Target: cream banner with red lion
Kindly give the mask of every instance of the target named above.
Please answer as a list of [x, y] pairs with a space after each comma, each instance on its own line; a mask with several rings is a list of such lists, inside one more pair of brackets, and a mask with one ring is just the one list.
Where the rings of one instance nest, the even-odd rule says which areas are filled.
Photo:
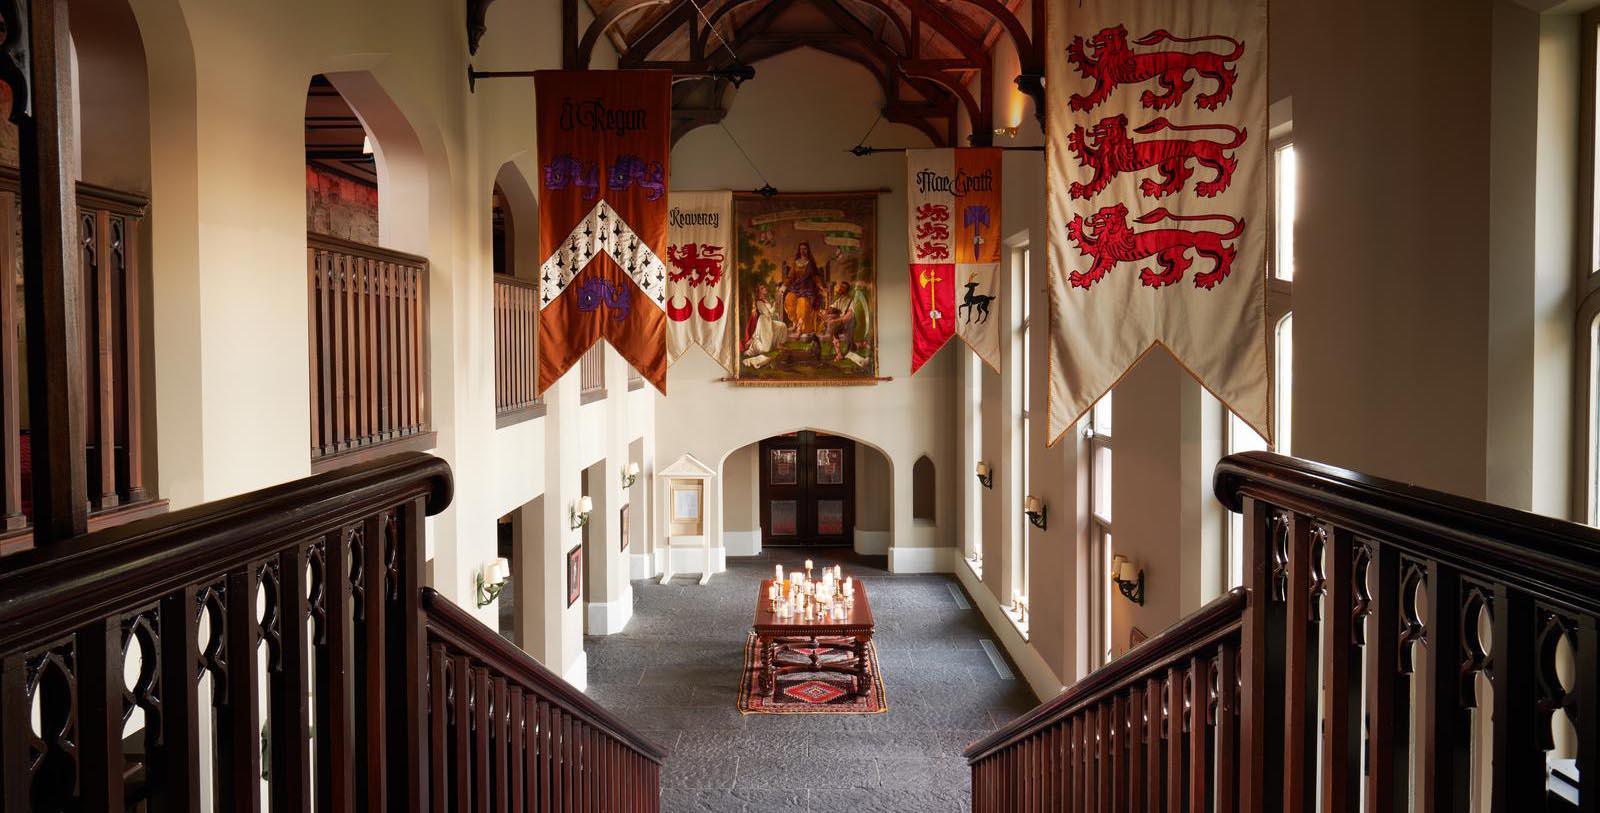
[[731, 375], [736, 373], [736, 356], [730, 323], [734, 320], [733, 283], [729, 261], [732, 253], [732, 193], [728, 191], [673, 191], [669, 195], [667, 242], [667, 351], [669, 364], [677, 361], [693, 346], [698, 345]]
[[1266, 438], [1272, 436], [1264, 294], [1269, 194], [1266, 0], [1053, 0], [1049, 15], [1048, 96], [1049, 293], [1051, 298], [1049, 436], [1053, 444], [1151, 348], [1163, 346], [1203, 385]]

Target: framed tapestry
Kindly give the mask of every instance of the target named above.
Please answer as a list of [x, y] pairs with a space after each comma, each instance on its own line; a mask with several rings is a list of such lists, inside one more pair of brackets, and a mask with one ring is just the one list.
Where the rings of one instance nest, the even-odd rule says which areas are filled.
[[620, 548], [623, 552], [627, 550], [630, 542], [629, 537], [630, 532], [629, 515], [630, 504], [624, 503], [620, 509], [620, 518], [619, 522], [620, 534]]
[[581, 595], [582, 577], [582, 565], [583, 551], [581, 543], [572, 549], [566, 554], [567, 580], [567, 606], [569, 607], [576, 603]]
[[735, 195], [733, 207], [735, 225], [739, 350], [735, 379], [738, 384], [781, 386], [872, 384], [878, 381], [877, 271], [876, 264], [877, 192], [857, 193], [782, 194], [771, 197], [749, 194]]

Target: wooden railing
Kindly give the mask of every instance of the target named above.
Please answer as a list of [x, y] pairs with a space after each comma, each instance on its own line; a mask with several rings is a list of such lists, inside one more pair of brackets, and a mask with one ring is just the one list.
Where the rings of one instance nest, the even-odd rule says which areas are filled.
[[310, 478], [16, 554], [0, 577], [0, 807], [7, 811], [106, 810], [199, 811], [305, 810], [530, 810], [657, 810], [660, 751], [464, 613], [423, 587], [425, 515], [441, 512], [452, 498], [449, 468], [439, 458], [409, 453], [356, 464]]
[[[141, 196], [80, 182], [77, 189], [83, 287], [85, 429], [89, 504], [94, 528], [157, 511], [162, 507], [145, 485], [141, 345], [143, 297], [139, 246], [148, 200]], [[0, 270], [7, 282], [0, 294], [0, 553], [27, 546], [31, 532], [31, 436], [27, 433], [23, 413], [23, 348], [21, 344], [21, 255], [17, 174], [14, 169], [0, 167]]]
[[431, 786], [431, 810], [562, 810], [653, 813], [659, 809], [659, 772], [664, 750], [629, 730], [624, 724], [512, 644], [433, 591], [426, 590], [423, 599], [427, 622], [430, 699], [429, 752], [436, 756]]
[[407, 439], [419, 439], [418, 448], [430, 447], [427, 259], [313, 233], [308, 235], [310, 404], [312, 437], [311, 456], [314, 462]]
[[503, 426], [527, 418], [543, 414], [544, 405], [536, 390], [536, 370], [535, 341], [538, 319], [537, 290], [534, 284], [502, 275], [494, 275], [495, 384], [496, 412], [499, 425]]
[[603, 341], [595, 343], [579, 360], [580, 382], [580, 403], [588, 403], [606, 398], [605, 365], [605, 345]]
[[[1211, 703], [1201, 718], [1218, 733], [1202, 738], [1217, 750], [1202, 762], [1193, 744], [1193, 695], [1169, 694], [1163, 711], [1170, 748], [1172, 708], [1183, 709], [1191, 743], [1187, 768], [1168, 759], [1167, 794], [1175, 781], [1186, 788], [1185, 810], [1343, 811], [1600, 809], [1600, 634], [1600, 530], [1282, 456], [1249, 452], [1224, 459], [1216, 471], [1215, 492], [1226, 507], [1245, 516], [1246, 592], [1232, 594], [1096, 673], [1075, 688], [972, 748], [975, 809], [1039, 809], [1028, 802], [1006, 807], [1003, 786], [1051, 782], [1048, 764], [1017, 757], [1048, 719], [1068, 719], [1074, 698], [1135, 695], [1146, 671], [1130, 664], [1193, 660], [1191, 640], [1226, 607], [1244, 611], [1237, 628], [1237, 730], [1234, 744], [1220, 735], [1227, 718], [1229, 633], [1220, 638], [1212, 660]], [[1112, 753], [1113, 772], [1092, 803], [1050, 794], [1043, 809], [1120, 810], [1115, 759], [1119, 742], [1148, 751], [1155, 730], [1147, 697], [1141, 714], [1112, 715], [1114, 726], [1082, 746]]]
[[1248, 594], [1238, 588], [1069, 688], [1062, 694], [966, 749], [973, 772], [973, 811], [1234, 810], [1238, 800], [1241, 767], [1238, 761], [1240, 636]]

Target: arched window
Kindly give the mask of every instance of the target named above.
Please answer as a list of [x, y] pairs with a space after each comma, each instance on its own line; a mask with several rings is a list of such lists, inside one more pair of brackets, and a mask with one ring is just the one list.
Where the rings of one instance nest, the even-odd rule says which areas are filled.
[[914, 464], [912, 470], [912, 503], [913, 519], [933, 522], [936, 518], [936, 497], [935, 466], [927, 456], [923, 454]]

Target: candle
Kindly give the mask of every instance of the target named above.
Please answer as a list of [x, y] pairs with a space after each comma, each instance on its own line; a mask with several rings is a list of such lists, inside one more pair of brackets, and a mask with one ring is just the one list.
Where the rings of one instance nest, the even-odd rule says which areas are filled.
[[847, 577], [844, 582], [843, 587], [844, 595], [848, 598], [853, 598], [853, 578]]
[[842, 578], [842, 567], [836, 564], [833, 569], [833, 575], [836, 580]]
[[784, 575], [783, 566], [780, 564], [775, 565], [775, 581], [781, 581], [784, 579]]
[[806, 559], [804, 562], [804, 568], [809, 571], [813, 569], [813, 561], [810, 559]]

